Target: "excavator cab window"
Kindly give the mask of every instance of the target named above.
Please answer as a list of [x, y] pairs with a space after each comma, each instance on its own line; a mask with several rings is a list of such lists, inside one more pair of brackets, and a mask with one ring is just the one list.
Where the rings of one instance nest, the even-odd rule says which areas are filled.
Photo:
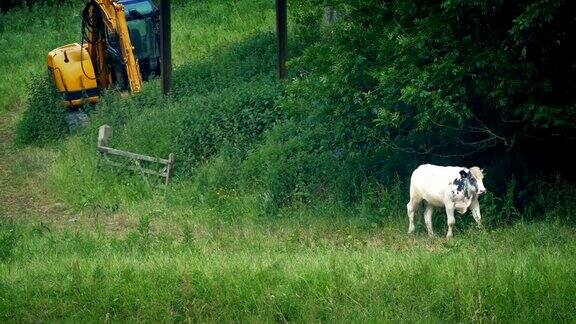
[[145, 81], [152, 75], [160, 75], [160, 66], [159, 62], [160, 56], [158, 23], [159, 19], [158, 8], [149, 0], [125, 0], [120, 2], [124, 7], [131, 41], [135, 49], [135, 53], [138, 59], [142, 77]]
[[127, 19], [131, 18], [133, 12], [138, 13], [135, 15], [147, 16], [151, 14], [158, 9], [155, 6], [151, 1], [147, 0], [124, 0], [118, 2], [123, 5], [126, 15]]
[[160, 52], [159, 45], [157, 41], [157, 35], [154, 29], [154, 24], [150, 19], [146, 18], [147, 19], [139, 19], [127, 21], [130, 33], [130, 38], [135, 49], [135, 53], [138, 58], [142, 76], [146, 81], [151, 73], [158, 74]]

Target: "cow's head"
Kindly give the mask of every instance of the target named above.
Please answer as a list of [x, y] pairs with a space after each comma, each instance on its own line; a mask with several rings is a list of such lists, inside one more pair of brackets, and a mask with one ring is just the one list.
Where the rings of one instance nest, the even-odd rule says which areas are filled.
[[483, 179], [484, 177], [483, 172], [480, 168], [475, 166], [469, 169], [469, 171], [461, 170], [460, 173], [461, 177], [466, 180], [466, 189], [479, 195], [480, 195], [486, 192], [486, 189], [483, 184]]

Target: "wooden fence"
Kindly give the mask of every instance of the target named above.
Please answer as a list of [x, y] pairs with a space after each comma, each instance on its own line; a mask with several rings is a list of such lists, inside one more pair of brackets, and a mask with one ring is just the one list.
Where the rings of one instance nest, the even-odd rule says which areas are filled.
[[[168, 185], [172, 176], [175, 157], [173, 153], [170, 153], [168, 159], [164, 159], [125, 151], [108, 147], [108, 141], [112, 134], [112, 128], [107, 125], [102, 125], [99, 129], [99, 134], [98, 138], [97, 149], [104, 163], [111, 166], [118, 167], [134, 171], [139, 172], [143, 175], [147, 174], [159, 176], [165, 178], [165, 184]], [[141, 165], [141, 161], [155, 163], [165, 166], [158, 171], [146, 168]], [[133, 165], [112, 161], [109, 156], [120, 156], [128, 159], [133, 162]]]

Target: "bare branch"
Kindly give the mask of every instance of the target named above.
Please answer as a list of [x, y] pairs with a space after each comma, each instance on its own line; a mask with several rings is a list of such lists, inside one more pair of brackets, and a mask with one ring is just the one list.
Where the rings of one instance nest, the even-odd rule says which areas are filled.
[[457, 154], [445, 154], [433, 153], [432, 151], [437, 148], [442, 146], [446, 146], [448, 143], [441, 145], [437, 145], [427, 149], [423, 151], [420, 151], [410, 148], [401, 147], [394, 144], [390, 141], [384, 141], [384, 145], [395, 150], [410, 154], [423, 155], [431, 155], [437, 157], [449, 158], [450, 157], [465, 157], [476, 153], [480, 151], [483, 147], [478, 147], [474, 150], [463, 153]]
[[[490, 141], [497, 140], [501, 141], [505, 146], [511, 146], [510, 141], [513, 145], [514, 141], [507, 138], [497, 134], [488, 127], [476, 116], [473, 113], [472, 115], [480, 127], [467, 125], [456, 127], [441, 124], [432, 119], [429, 115], [426, 119], [436, 126], [458, 131], [465, 131], [471, 133], [480, 133], [487, 134], [489, 138], [476, 142], [471, 143], [479, 143], [479, 144]], [[464, 144], [464, 142], [461, 143]]]

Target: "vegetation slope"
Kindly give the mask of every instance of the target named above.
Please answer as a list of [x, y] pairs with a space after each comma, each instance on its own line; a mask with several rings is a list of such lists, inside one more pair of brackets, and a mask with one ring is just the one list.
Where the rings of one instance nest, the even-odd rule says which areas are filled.
[[[68, 320], [265, 321], [574, 321], [576, 279], [570, 265], [576, 261], [573, 204], [574, 189], [564, 171], [554, 177], [529, 171], [530, 181], [512, 176], [515, 164], [488, 163], [501, 160], [510, 151], [500, 146], [482, 146], [477, 155], [467, 155], [469, 151], [429, 150], [426, 140], [442, 141], [467, 134], [434, 130], [428, 117], [437, 123], [450, 122], [457, 130], [470, 130], [472, 114], [457, 110], [464, 95], [451, 82], [466, 74], [448, 49], [419, 40], [450, 36], [434, 34], [461, 13], [485, 7], [460, 8], [459, 1], [444, 1], [444, 22], [437, 7], [413, 8], [405, 2], [384, 9], [380, 2], [334, 3], [343, 18], [330, 26], [320, 24], [323, 3], [291, 2], [291, 81], [281, 83], [275, 79], [274, 10], [268, 1], [234, 1], [176, 2], [173, 15], [174, 87], [170, 97], [162, 98], [157, 81], [147, 83], [143, 92], [124, 98], [111, 90], [90, 115], [90, 124], [85, 130], [49, 137], [49, 129], [59, 129], [61, 120], [49, 95], [37, 89], [46, 86], [44, 56], [50, 48], [79, 40], [81, 1], [56, 7], [40, 5], [12, 10], [0, 17], [2, 69], [9, 72], [0, 76], [0, 200], [0, 319], [7, 321]], [[406, 180], [411, 168], [421, 162], [470, 163], [476, 158], [494, 169], [487, 173], [486, 186], [493, 191], [480, 200], [487, 229], [478, 231], [467, 216], [460, 217], [454, 241], [425, 237], [421, 222], [414, 237], [405, 235]], [[111, 146], [157, 156], [176, 153], [176, 179], [168, 188], [151, 178], [99, 166], [95, 149], [97, 129], [103, 123], [114, 127]], [[535, 2], [526, 26], [537, 22], [544, 9]], [[451, 92], [447, 100], [438, 89], [428, 88], [438, 80]], [[438, 210], [434, 225], [441, 234], [446, 222]], [[54, 111], [44, 119], [37, 120], [34, 112]], [[388, 8], [405, 16], [387, 17]], [[462, 142], [483, 140], [462, 136]], [[495, 98], [509, 96], [496, 91]]]

